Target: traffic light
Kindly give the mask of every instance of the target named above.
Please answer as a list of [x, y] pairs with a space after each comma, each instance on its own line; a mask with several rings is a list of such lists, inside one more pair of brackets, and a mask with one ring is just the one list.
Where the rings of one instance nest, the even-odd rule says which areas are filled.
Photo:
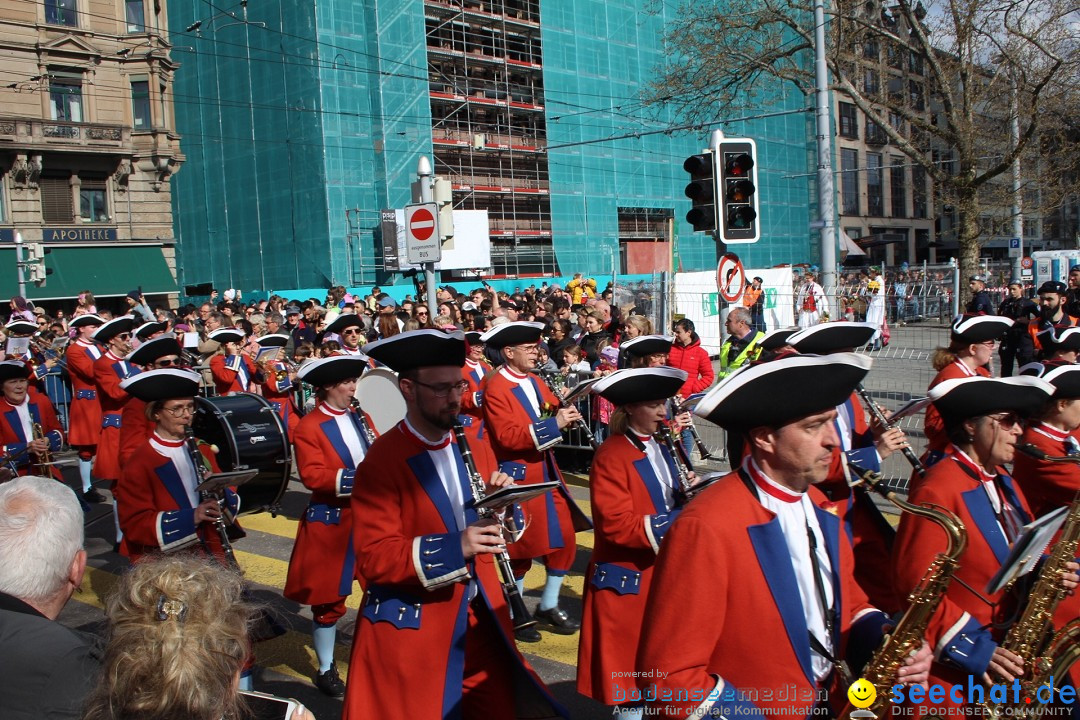
[[433, 184], [433, 199], [439, 208], [438, 230], [441, 240], [446, 240], [454, 237], [455, 233], [453, 218], [452, 186], [450, 181], [441, 177], [436, 177]]
[[693, 227], [694, 231], [713, 233], [717, 230], [718, 222], [716, 199], [717, 178], [714, 155], [711, 150], [688, 158], [684, 162], [684, 170], [690, 174], [691, 182], [685, 187], [685, 195], [692, 200], [692, 207], [685, 217]]
[[25, 265], [27, 269], [28, 281], [33, 282], [40, 287], [45, 285], [47, 276], [52, 274], [53, 270], [45, 267], [45, 256], [51, 252], [51, 249], [47, 248], [40, 242], [31, 242], [26, 244], [26, 254]]
[[720, 220], [720, 239], [727, 244], [754, 243], [760, 239], [760, 229], [758, 221], [759, 207], [757, 192], [756, 146], [753, 139], [723, 139], [720, 145], [720, 185], [722, 189]]

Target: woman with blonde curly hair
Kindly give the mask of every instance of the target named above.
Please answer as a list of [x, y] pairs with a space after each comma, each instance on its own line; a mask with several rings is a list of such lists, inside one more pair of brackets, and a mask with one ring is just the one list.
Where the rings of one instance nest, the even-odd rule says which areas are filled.
[[[86, 702], [82, 720], [181, 720], [219, 720], [246, 717], [243, 700], [238, 690], [241, 672], [249, 653], [248, 628], [255, 609], [244, 600], [242, 575], [211, 560], [187, 555], [164, 555], [138, 562], [120, 581], [105, 608], [110, 623], [102, 681]], [[297, 720], [313, 720], [308, 713], [293, 714]]]

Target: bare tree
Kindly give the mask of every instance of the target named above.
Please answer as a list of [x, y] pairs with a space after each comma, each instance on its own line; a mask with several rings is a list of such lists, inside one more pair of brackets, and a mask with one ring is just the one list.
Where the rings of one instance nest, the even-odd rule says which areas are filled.
[[[980, 202], [990, 202], [983, 192], [994, 178], [1009, 170], [1014, 158], [1040, 154], [1040, 133], [1057, 120], [1052, 108], [1071, 113], [1069, 98], [1076, 89], [1079, 13], [1073, 0], [937, 0], [927, 3], [900, 0], [894, 5], [882, 5], [879, 0], [835, 0], [826, 3], [827, 61], [834, 91], [845, 96], [886, 134], [892, 146], [927, 171], [944, 203], [955, 205], [959, 219], [960, 270], [965, 276], [976, 272], [981, 245]], [[813, 91], [813, 4], [796, 0], [760, 0], [741, 13], [730, 3], [688, 3], [668, 31], [671, 58], [652, 90], [651, 101], [673, 106], [690, 121], [714, 120], [716, 107], [764, 103], [788, 85], [809, 96]], [[866, 84], [858, 73], [863, 48], [872, 43], [905, 64], [905, 80]], [[1013, 112], [1019, 115], [1020, 140], [1013, 144], [1009, 130]]]

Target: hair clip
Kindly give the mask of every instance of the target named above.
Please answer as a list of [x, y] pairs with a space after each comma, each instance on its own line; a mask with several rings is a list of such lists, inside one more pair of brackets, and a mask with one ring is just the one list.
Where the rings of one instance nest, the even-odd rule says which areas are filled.
[[186, 606], [182, 601], [170, 599], [164, 595], [160, 595], [157, 605], [156, 618], [160, 621], [165, 621], [171, 618], [181, 622], [185, 619], [187, 610]]

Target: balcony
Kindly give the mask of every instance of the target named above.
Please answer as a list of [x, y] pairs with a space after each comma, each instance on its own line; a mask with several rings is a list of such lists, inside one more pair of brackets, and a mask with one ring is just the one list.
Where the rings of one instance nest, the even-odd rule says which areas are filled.
[[551, 230], [550, 221], [542, 220], [512, 219], [505, 219], [489, 216], [489, 222], [490, 236], [506, 238], [515, 237], [551, 237]]
[[550, 194], [549, 182], [545, 180], [537, 180], [490, 175], [473, 175], [455, 179], [452, 185], [453, 191], [464, 192], [503, 194], [516, 194], [537, 196]]
[[433, 128], [433, 142], [437, 147], [470, 148], [479, 151], [491, 150], [498, 151], [505, 151], [509, 150], [518, 152], [541, 153], [546, 149], [546, 142], [533, 137], [524, 137], [506, 134], [484, 133], [473, 133], [445, 128]]
[[130, 154], [133, 149], [130, 126], [90, 123], [80, 123], [24, 118], [0, 118], [0, 146], [26, 147], [39, 149], [43, 147], [63, 151], [74, 151], [115, 152], [119, 154]]

